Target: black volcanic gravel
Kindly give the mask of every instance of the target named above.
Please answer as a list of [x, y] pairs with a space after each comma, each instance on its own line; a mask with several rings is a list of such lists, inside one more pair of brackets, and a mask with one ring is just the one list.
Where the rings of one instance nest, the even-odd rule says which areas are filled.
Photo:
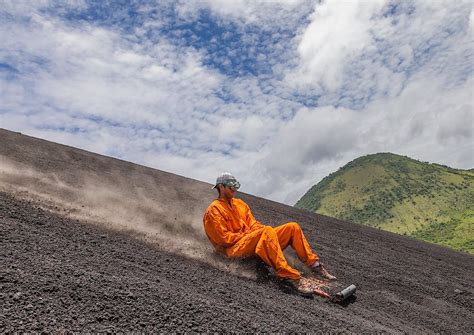
[[[0, 318], [0, 331], [86, 331], [101, 332], [105, 331], [214, 332], [324, 332], [328, 331], [371, 332], [419, 332], [473, 333], [472, 286], [468, 279], [473, 274], [472, 257], [442, 248], [435, 248], [433, 259], [423, 260], [417, 253], [423, 254], [431, 245], [417, 248], [419, 242], [404, 240], [402, 245], [408, 257], [404, 260], [399, 251], [387, 258], [379, 253], [386, 252], [387, 245], [397, 246], [389, 241], [383, 245], [364, 245], [356, 225], [354, 233], [360, 240], [349, 247], [342, 245], [335, 248], [320, 245], [321, 254], [327, 254], [329, 263], [338, 264], [336, 272], [339, 276], [357, 282], [359, 289], [357, 302], [345, 307], [328, 303], [321, 298], [307, 299], [283, 293], [271, 283], [261, 284], [220, 271], [206, 264], [165, 252], [122, 233], [111, 231], [56, 215], [38, 208], [35, 204], [0, 192], [1, 256], [1, 290], [2, 312]], [[274, 213], [284, 219], [292, 208], [266, 201], [248, 198], [255, 206], [259, 206], [258, 215], [262, 218]], [[299, 211], [301, 221], [314, 220], [314, 214]], [[354, 253], [360, 254], [360, 263], [350, 264]], [[450, 266], [446, 266], [451, 255], [458, 256]], [[307, 230], [309, 235], [317, 235], [316, 228]], [[365, 230], [377, 236], [378, 230]], [[331, 226], [336, 227], [342, 223], [333, 221]], [[367, 248], [371, 255], [373, 259], [367, 259]], [[267, 211], [277, 205], [276, 211]], [[349, 274], [343, 274], [343, 269], [349, 270]], [[388, 269], [384, 263], [392, 264]]]

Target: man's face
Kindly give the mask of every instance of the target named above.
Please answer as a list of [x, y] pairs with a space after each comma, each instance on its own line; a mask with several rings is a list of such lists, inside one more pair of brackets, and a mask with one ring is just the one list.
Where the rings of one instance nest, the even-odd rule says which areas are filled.
[[229, 199], [229, 200], [233, 198], [235, 193], [235, 189], [234, 187], [226, 186], [222, 184], [221, 184], [218, 186], [220, 190], [220, 194], [227, 199]]

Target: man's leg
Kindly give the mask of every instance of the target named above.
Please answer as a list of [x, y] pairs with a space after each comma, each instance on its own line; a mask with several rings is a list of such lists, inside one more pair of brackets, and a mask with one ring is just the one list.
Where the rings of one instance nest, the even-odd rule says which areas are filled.
[[252, 232], [242, 238], [235, 244], [225, 250], [228, 257], [247, 257], [257, 255], [268, 265], [275, 269], [278, 277], [282, 278], [299, 279], [301, 276], [299, 272], [291, 267], [286, 261], [279, 243], [276, 231], [271, 226], [267, 226]]
[[294, 249], [299, 259], [305, 264], [310, 267], [317, 261], [319, 260], [319, 256], [315, 253], [312, 250], [304, 235], [302, 230], [299, 225], [295, 222], [290, 222], [274, 228], [277, 234], [279, 243], [283, 251], [289, 244]]

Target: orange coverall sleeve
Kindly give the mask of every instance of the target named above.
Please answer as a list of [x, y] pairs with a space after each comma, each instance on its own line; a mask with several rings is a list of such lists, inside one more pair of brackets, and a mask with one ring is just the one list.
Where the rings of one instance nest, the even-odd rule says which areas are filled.
[[263, 227], [265, 226], [258, 221], [257, 221], [253, 215], [247, 204], [247, 211], [245, 220], [249, 227], [250, 231], [253, 231]]
[[230, 231], [228, 228], [227, 222], [220, 212], [216, 208], [212, 208], [207, 211], [204, 217], [204, 225], [206, 233], [212, 242], [220, 246], [227, 247], [234, 245], [238, 240], [244, 236], [244, 234], [240, 232], [236, 233]]

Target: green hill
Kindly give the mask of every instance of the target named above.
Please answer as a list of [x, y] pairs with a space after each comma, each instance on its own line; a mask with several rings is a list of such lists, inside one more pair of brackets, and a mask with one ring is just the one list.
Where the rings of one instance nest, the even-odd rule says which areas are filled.
[[474, 170], [460, 170], [437, 164], [432, 164], [389, 153], [379, 153], [358, 158], [331, 174], [315, 185], [297, 202], [295, 206], [322, 214], [362, 224], [440, 244], [474, 254]]

